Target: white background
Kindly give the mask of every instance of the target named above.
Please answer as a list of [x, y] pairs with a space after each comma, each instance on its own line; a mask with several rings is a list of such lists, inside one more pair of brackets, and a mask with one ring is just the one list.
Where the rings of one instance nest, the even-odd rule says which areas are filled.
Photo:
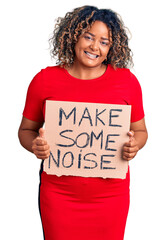
[[84, 5], [94, 5], [100, 8], [110, 8], [119, 13], [122, 17], [125, 24], [130, 30], [132, 34], [132, 38], [130, 42], [130, 46], [134, 54], [134, 60], [135, 66], [132, 70], [139, 80], [142, 86], [147, 128], [149, 133], [149, 138], [147, 144], [130, 163], [131, 173], [131, 201], [129, 214], [126, 227], [125, 240], [166, 240], [166, 234], [165, 228], [166, 224], [166, 180], [165, 133], [165, 78], [166, 50], [165, 46], [166, 32], [165, 28], [166, 18], [164, 0], [153, 1], [147, 0], [134, 1], [132, 0], [117, 0], [111, 1], [91, 0], [63, 1], [49, 0], [45, 1], [41, 0], [31, 0], [27, 1], [13, 0], [3, 2], [0, 7], [0, 38], [1, 78], [0, 82], [1, 124], [1, 163], [0, 186], [0, 209], [1, 227], [0, 238], [4, 240], [16, 239], [19, 240], [39, 240], [43, 239], [42, 230], [38, 208], [38, 192], [40, 160], [36, 159], [34, 155], [22, 148], [18, 139], [17, 134], [24, 106], [27, 88], [34, 75], [43, 68], [54, 64], [50, 57], [48, 40], [53, 29], [55, 19], [76, 7]]

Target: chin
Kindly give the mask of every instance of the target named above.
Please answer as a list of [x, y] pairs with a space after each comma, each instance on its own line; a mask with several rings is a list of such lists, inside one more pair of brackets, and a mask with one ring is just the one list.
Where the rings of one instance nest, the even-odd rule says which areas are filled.
[[89, 64], [87, 61], [83, 63], [85, 67], [93, 68], [98, 67], [102, 65], [102, 62], [96, 62], [98, 63], [91, 62], [93, 63], [89, 62]]

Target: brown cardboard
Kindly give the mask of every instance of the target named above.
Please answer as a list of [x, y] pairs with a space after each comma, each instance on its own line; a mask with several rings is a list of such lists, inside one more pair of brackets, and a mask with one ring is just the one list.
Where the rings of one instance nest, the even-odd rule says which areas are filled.
[[54, 101], [46, 100], [46, 107], [45, 130], [45, 137], [48, 142], [51, 150], [49, 158], [44, 160], [44, 170], [49, 174], [54, 174], [58, 176], [64, 175], [68, 175], [88, 177], [117, 178], [125, 179], [128, 168], [128, 162], [122, 159], [122, 145], [129, 140], [127, 133], [130, 127], [130, 118], [131, 106], [127, 105], [118, 105], [91, 103]]

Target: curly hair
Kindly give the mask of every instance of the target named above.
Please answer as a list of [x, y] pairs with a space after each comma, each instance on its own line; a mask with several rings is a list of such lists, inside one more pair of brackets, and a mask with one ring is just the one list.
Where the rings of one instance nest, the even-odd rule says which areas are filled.
[[111, 64], [115, 68], [126, 68], [133, 65], [132, 54], [131, 50], [128, 45], [128, 41], [127, 30], [129, 30], [125, 27], [121, 18], [118, 14], [109, 9], [99, 9], [93, 6], [85, 6], [76, 8], [71, 12], [66, 13], [64, 18], [59, 17], [56, 21], [55, 27], [53, 32], [53, 36], [49, 40], [52, 47], [51, 52], [51, 56], [57, 60], [56, 64], [57, 62], [61, 67], [66, 66], [70, 67], [74, 61], [75, 53], [75, 44], [78, 40], [81, 35], [91, 28], [92, 24], [96, 21], [101, 21], [106, 24], [110, 31], [111, 41], [111, 45], [107, 57], [107, 59], [102, 62], [106, 65]]

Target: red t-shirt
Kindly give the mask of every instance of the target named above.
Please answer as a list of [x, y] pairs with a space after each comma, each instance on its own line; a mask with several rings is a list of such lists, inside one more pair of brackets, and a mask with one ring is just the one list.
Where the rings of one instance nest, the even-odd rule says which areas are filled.
[[144, 117], [144, 113], [142, 99], [142, 93], [140, 85], [136, 77], [131, 73], [129, 69], [119, 69], [114, 70], [111, 65], [108, 65], [107, 69], [103, 75], [97, 78], [88, 80], [84, 80], [76, 78], [70, 75], [65, 69], [58, 66], [48, 67], [38, 72], [31, 82], [28, 89], [25, 106], [23, 113], [23, 116], [31, 120], [38, 122], [44, 122], [45, 116], [45, 104], [46, 100], [68, 101], [77, 102], [102, 103], [110, 104], [114, 104], [131, 105], [131, 122], [135, 122], [140, 120]]

